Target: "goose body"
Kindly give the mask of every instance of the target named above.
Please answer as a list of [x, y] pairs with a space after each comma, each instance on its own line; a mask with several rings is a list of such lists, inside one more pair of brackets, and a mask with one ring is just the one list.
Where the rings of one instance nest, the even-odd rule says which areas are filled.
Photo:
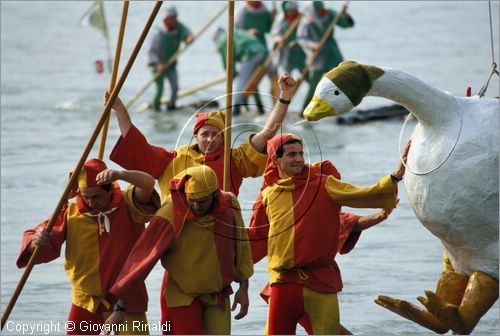
[[[446, 250], [455, 271], [469, 276], [476, 271], [481, 271], [498, 279], [499, 252], [498, 167], [498, 100], [487, 98], [458, 98], [448, 95], [452, 106], [458, 110], [455, 120], [446, 120], [444, 125], [432, 126], [418, 123], [411, 137], [412, 145], [408, 159], [408, 167], [415, 172], [426, 172], [434, 169], [441, 161], [446, 160], [439, 168], [425, 175], [418, 175], [408, 172], [404, 181], [409, 201], [418, 219], [432, 234], [440, 239]], [[454, 113], [444, 109], [438, 112]]]
[[[409, 306], [408, 302], [380, 296], [377, 303], [411, 320], [437, 332], [442, 332], [451, 329], [461, 334], [470, 332], [484, 312], [495, 302], [498, 296], [499, 240], [499, 177], [498, 154], [499, 132], [499, 100], [494, 98], [458, 97], [433, 87], [412, 75], [392, 68], [363, 65], [348, 61], [329, 71], [318, 85], [313, 98], [304, 112], [304, 117], [310, 121], [348, 112], [361, 102], [365, 96], [377, 96], [392, 100], [402, 105], [412, 113], [418, 121], [412, 134], [404, 182], [410, 204], [420, 222], [435, 236], [440, 239], [451, 262], [454, 274], [465, 277], [462, 302], [455, 302], [452, 310], [448, 309], [446, 300], [427, 292], [428, 299], [419, 299], [429, 310], [432, 315]], [[457, 313], [462, 306], [470, 305], [471, 300], [465, 297], [475, 296], [486, 302], [475, 305], [483, 307], [476, 321], [471, 321]], [[479, 297], [474, 290], [485, 285], [476, 279], [475, 271], [488, 278], [488, 290], [491, 294], [489, 301]], [[443, 275], [438, 287], [446, 287]], [[467, 285], [467, 281], [475, 283]]]
[[498, 215], [498, 179], [499, 103], [497, 98], [458, 97], [433, 87], [406, 72], [385, 67], [364, 66], [353, 62], [344, 62], [325, 76], [316, 89], [315, 96], [304, 112], [306, 119], [313, 120], [330, 115], [336, 115], [348, 112], [366, 96], [384, 97], [400, 104], [414, 114], [418, 122], [411, 137], [412, 143], [407, 162], [408, 169], [404, 181], [410, 203], [418, 219], [430, 232], [441, 240], [456, 271], [469, 275], [478, 269], [498, 279]]

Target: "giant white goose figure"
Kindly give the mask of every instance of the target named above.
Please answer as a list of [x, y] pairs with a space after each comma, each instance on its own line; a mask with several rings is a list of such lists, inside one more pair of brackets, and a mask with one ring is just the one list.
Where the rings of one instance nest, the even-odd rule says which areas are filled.
[[393, 100], [411, 111], [418, 121], [411, 137], [412, 142], [407, 162], [408, 168], [404, 181], [410, 204], [421, 223], [442, 242], [452, 267], [448, 267], [441, 275], [436, 292], [425, 291], [426, 297], [417, 298], [428, 310], [423, 310], [408, 302], [381, 295], [376, 302], [386, 308], [438, 333], [445, 333], [450, 329], [459, 334], [469, 334], [484, 314], [488, 311], [498, 298], [499, 250], [499, 199], [498, 186], [499, 100], [494, 98], [458, 97], [435, 88], [405, 72], [389, 68], [363, 65], [347, 60], [327, 73], [318, 85], [313, 98], [303, 113], [307, 120], [318, 120], [324, 117], [346, 113], [361, 102], [364, 96], [378, 96]]

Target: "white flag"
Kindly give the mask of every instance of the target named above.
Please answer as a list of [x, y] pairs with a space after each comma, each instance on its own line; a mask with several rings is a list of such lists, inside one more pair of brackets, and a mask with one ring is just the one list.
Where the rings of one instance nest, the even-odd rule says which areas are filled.
[[82, 16], [80, 20], [80, 24], [90, 25], [99, 30], [104, 36], [107, 49], [108, 53], [108, 71], [111, 71], [112, 65], [112, 61], [111, 50], [108, 32], [104, 10], [103, 0], [94, 0], [91, 6]]
[[108, 39], [108, 31], [104, 11], [103, 0], [95, 0], [91, 6], [83, 15], [81, 19], [81, 24], [88, 24], [101, 31], [107, 41]]

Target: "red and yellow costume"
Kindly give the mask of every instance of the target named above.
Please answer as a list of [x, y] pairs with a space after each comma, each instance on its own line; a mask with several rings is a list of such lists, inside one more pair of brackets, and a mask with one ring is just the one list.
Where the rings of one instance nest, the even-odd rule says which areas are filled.
[[[167, 271], [165, 295], [174, 333], [179, 334], [228, 334], [230, 330], [229, 296], [232, 292], [230, 283], [245, 281], [253, 274], [250, 246], [236, 197], [229, 193], [218, 191], [217, 178], [213, 170], [206, 166], [191, 167], [176, 176], [170, 183], [171, 194], [162, 207], [153, 218], [131, 253], [116, 283], [110, 291], [112, 295], [127, 302], [131, 297], [137, 284], [142, 283], [159, 259]], [[187, 208], [187, 199], [201, 199], [217, 192], [210, 212], [202, 217], [197, 217]]]
[[[224, 160], [224, 148], [214, 153], [206, 155], [200, 152], [197, 144], [180, 146], [175, 150], [168, 151], [164, 148], [149, 144], [144, 136], [133, 124], [126, 136], [119, 139], [110, 155], [110, 159], [126, 169], [133, 169], [143, 171], [148, 173], [158, 180], [163, 204], [170, 193], [169, 184], [171, 179], [186, 168], [204, 165], [211, 167], [216, 172], [219, 188], [223, 188]], [[230, 171], [231, 175], [230, 182], [230, 189], [233, 194], [238, 195], [243, 178], [262, 176], [268, 155], [260, 153], [253, 148], [249, 138], [245, 143], [236, 148], [231, 150]], [[209, 112], [207, 113], [197, 113], [193, 132], [195, 135], [202, 126], [209, 125], [216, 127], [222, 131], [225, 127], [223, 112]], [[165, 288], [162, 286], [160, 303], [162, 308], [162, 324], [170, 319], [164, 298]], [[167, 276], [165, 272], [163, 285]]]
[[[170, 193], [169, 188], [169, 181], [179, 173], [187, 168], [202, 165], [206, 165], [212, 168], [216, 173], [219, 185], [222, 189], [223, 183], [224, 148], [216, 152], [206, 155], [200, 152], [197, 144], [180, 146], [176, 150], [168, 151], [164, 148], [149, 144], [144, 136], [136, 127], [132, 125], [126, 136], [119, 139], [111, 154], [110, 159], [126, 169], [133, 169], [143, 171], [148, 173], [158, 180], [163, 203]], [[261, 176], [264, 171], [267, 155], [257, 152], [252, 146], [249, 139], [237, 148], [231, 150], [231, 193], [238, 194], [243, 178]], [[224, 130], [224, 114], [221, 112], [197, 113], [194, 134], [204, 125], [211, 125]]]
[[[77, 329], [81, 321], [104, 323], [105, 317], [109, 314], [111, 302], [105, 298], [114, 283], [133, 246], [144, 229], [144, 223], [150, 219], [159, 205], [159, 198], [156, 193], [156, 202], [152, 201], [150, 205], [145, 206], [137, 204], [133, 197], [133, 185], [123, 192], [115, 182], [112, 199], [108, 207], [97, 216], [90, 214], [87, 206], [80, 194], [76, 193], [76, 203], [68, 203], [61, 211], [52, 229], [49, 243], [41, 248], [36, 263], [47, 263], [59, 257], [62, 244], [66, 242], [64, 267], [72, 287], [71, 293], [72, 305], [68, 320], [75, 322], [76, 328], [71, 334], [84, 334], [84, 331]], [[146, 316], [148, 297], [144, 282], [137, 284], [138, 289], [134, 294], [128, 307], [127, 323], [137, 320], [146, 321]], [[104, 162], [93, 158], [84, 165], [78, 179], [78, 188], [96, 187], [95, 175], [106, 168]], [[39, 227], [47, 227], [48, 219], [35, 228], [24, 231], [22, 247], [17, 262], [18, 267], [25, 267], [32, 254], [27, 250], [35, 233]]]
[[[324, 167], [326, 163], [315, 167], [305, 164], [302, 174], [285, 179], [280, 179], [278, 169], [273, 162], [277, 149], [286, 141], [295, 136], [288, 134], [273, 137], [268, 143], [268, 153], [269, 157], [264, 178], [264, 186], [254, 206], [254, 212], [248, 232], [250, 240], [267, 241], [268, 268], [270, 275], [270, 303], [268, 325], [270, 334], [286, 334], [295, 333], [296, 324], [304, 314], [309, 318], [313, 334], [339, 334], [338, 303], [336, 293], [342, 290], [340, 270], [334, 259], [338, 251], [345, 252], [350, 251], [360, 234], [350, 234], [357, 221], [343, 221], [341, 226], [340, 213], [341, 206], [360, 207], [395, 208], [396, 198], [393, 182], [389, 176], [384, 177], [371, 187], [362, 188], [341, 181], [335, 177]], [[262, 243], [253, 246], [254, 259], [264, 255]]]

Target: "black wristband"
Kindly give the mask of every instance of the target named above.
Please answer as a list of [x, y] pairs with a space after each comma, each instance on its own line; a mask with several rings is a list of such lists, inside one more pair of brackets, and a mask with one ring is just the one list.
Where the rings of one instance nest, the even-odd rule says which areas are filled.
[[126, 307], [123, 306], [117, 303], [114, 305], [113, 306], [113, 311], [116, 312], [124, 312], [126, 311]]
[[284, 99], [280, 97], [279, 98], [279, 102], [280, 102], [286, 105], [289, 105], [291, 102], [292, 101]]

